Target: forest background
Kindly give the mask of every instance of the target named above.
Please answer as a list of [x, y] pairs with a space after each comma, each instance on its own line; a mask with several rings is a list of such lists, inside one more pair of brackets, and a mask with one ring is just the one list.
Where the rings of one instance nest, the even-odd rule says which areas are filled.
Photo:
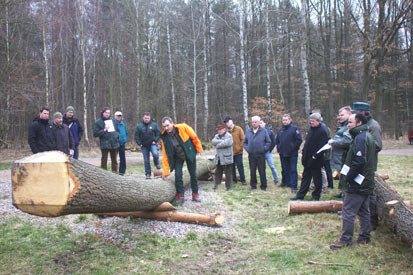
[[143, 112], [149, 111], [158, 123], [167, 114], [179, 122], [185, 122], [192, 126], [203, 140], [209, 140], [215, 132], [215, 126], [226, 116], [231, 116], [236, 124], [248, 128], [248, 117], [260, 114], [274, 130], [280, 127], [282, 113], [290, 113], [301, 129], [306, 129], [306, 118], [311, 109], [320, 108], [328, 126], [335, 130], [337, 109], [356, 101], [366, 101], [372, 105], [372, 113], [382, 126], [385, 135], [397, 139], [413, 128], [413, 56], [411, 47], [413, 39], [413, 2], [409, 0], [199, 0], [53, 0], [49, 1], [27, 0], [0, 0], [0, 146], [27, 147], [27, 129], [41, 106], [48, 105], [52, 113], [56, 111], [64, 112], [67, 105], [75, 106], [77, 116], [85, 129], [84, 142], [95, 144], [91, 130], [103, 107], [109, 106], [113, 112], [121, 110], [130, 133], [141, 120]]

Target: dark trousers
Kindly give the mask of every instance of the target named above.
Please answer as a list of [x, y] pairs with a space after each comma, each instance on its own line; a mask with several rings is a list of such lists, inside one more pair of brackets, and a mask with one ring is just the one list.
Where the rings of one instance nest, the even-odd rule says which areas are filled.
[[108, 155], [110, 152], [112, 172], [117, 173], [118, 169], [117, 156], [117, 149], [101, 149], [102, 154], [101, 161], [101, 168], [107, 170], [107, 163]]
[[321, 195], [322, 187], [322, 181], [321, 168], [316, 168], [316, 169], [305, 167], [304, 168], [300, 188], [297, 194], [297, 197], [303, 199], [308, 191], [311, 183], [312, 178], [313, 179], [315, 187], [315, 189], [312, 193], [312, 197], [315, 199], [319, 199]]
[[119, 157], [119, 173], [120, 175], [124, 175], [126, 170], [126, 160], [125, 149], [125, 145], [120, 145], [118, 149]]
[[73, 157], [74, 159], [78, 159], [79, 155], [79, 151], [78, 146], [80, 145], [75, 145], [74, 148], [74, 153]]
[[238, 154], [240, 155], [234, 155], [233, 160], [234, 158], [234, 161], [232, 169], [232, 178], [235, 183], [237, 180], [236, 173], [236, 169], [237, 167], [240, 176], [240, 180], [241, 182], [245, 182], [245, 176], [244, 172], [243, 159], [242, 154]]
[[257, 180], [256, 173], [257, 167], [260, 177], [261, 184], [260, 187], [262, 190], [266, 190], [267, 186], [267, 182], [265, 168], [266, 168], [265, 161], [265, 154], [250, 154], [248, 158], [249, 158], [250, 174], [250, 184], [253, 189], [257, 188]]
[[346, 192], [343, 200], [342, 213], [342, 233], [340, 239], [341, 242], [347, 243], [351, 243], [354, 231], [354, 226], [355, 216], [358, 215], [359, 216], [360, 228], [358, 238], [359, 241], [361, 241], [370, 239], [370, 223], [369, 200], [369, 196], [365, 195], [356, 194], [348, 193]]
[[[183, 173], [183, 163], [186, 161], [178, 158], [174, 158], [175, 168], [175, 185], [177, 193], [181, 193], [182, 195], [184, 194]], [[196, 173], [196, 161], [193, 162], [186, 160], [187, 167], [190, 175], [190, 181], [191, 185], [192, 193], [198, 193], [198, 185]]]
[[225, 182], [226, 188], [228, 191], [231, 187], [232, 179], [232, 164], [224, 165], [222, 165], [218, 164], [216, 168], [215, 175], [215, 188], [216, 188], [221, 184], [223, 172], [225, 172], [225, 178], [226, 176]]
[[295, 157], [284, 157], [280, 156], [281, 165], [282, 169], [282, 184], [293, 189], [297, 189], [298, 182], [297, 165], [297, 161], [298, 157], [294, 156]]
[[333, 183], [332, 170], [330, 164], [330, 160], [325, 160], [324, 165], [324, 166], [326, 173], [327, 176], [328, 188], [333, 188]]

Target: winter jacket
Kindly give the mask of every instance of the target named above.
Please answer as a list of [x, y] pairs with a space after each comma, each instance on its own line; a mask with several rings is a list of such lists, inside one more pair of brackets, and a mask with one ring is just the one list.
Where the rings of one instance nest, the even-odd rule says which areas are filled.
[[[119, 149], [119, 131], [118, 124], [115, 119], [114, 119], [110, 117], [106, 119], [102, 117], [96, 121], [94, 125], [93, 132], [94, 137], [99, 137], [100, 141], [100, 148], [103, 150]], [[111, 132], [104, 131], [105, 125], [105, 121], [108, 120], [112, 120], [113, 125], [115, 129], [115, 131]]]
[[[350, 133], [353, 139], [346, 157], [345, 163], [350, 169], [345, 177], [341, 177], [339, 181], [345, 181], [344, 188], [348, 193], [354, 193], [364, 195], [368, 195], [372, 194], [375, 185], [374, 180], [376, 157], [375, 143], [373, 137], [368, 131], [368, 125], [360, 125], [350, 130]], [[360, 185], [353, 179], [359, 174], [365, 176], [365, 178]]]
[[367, 124], [369, 131], [373, 138], [376, 146], [376, 152], [377, 152], [381, 151], [382, 147], [382, 137], [381, 128], [378, 122], [375, 120], [369, 115], [367, 118], [368, 119]]
[[324, 164], [324, 152], [317, 153], [318, 150], [328, 142], [328, 135], [326, 130], [324, 126], [320, 123], [320, 125], [316, 127], [310, 127], [308, 132], [306, 138], [304, 146], [302, 153], [302, 165], [309, 168], [314, 169], [321, 168]]
[[70, 129], [64, 124], [59, 124], [53, 123], [53, 128], [52, 128], [56, 141], [56, 149], [68, 155], [70, 154], [70, 150], [74, 150], [74, 140], [71, 133]]
[[56, 140], [52, 130], [52, 126], [49, 122], [49, 120], [45, 120], [40, 118], [41, 117], [36, 117], [33, 121], [29, 128], [28, 142], [33, 153], [37, 153], [47, 151], [56, 150]]
[[352, 138], [349, 132], [348, 125], [348, 120], [344, 121], [346, 122], [341, 123], [336, 132], [333, 138], [333, 141], [331, 145], [332, 146], [332, 150], [331, 167], [332, 169], [340, 171], [343, 163], [345, 159], [348, 149], [352, 140]]
[[299, 128], [292, 124], [287, 125], [283, 125], [278, 132], [276, 139], [277, 150], [281, 157], [298, 157], [298, 151], [302, 142], [302, 137]]
[[243, 145], [245, 136], [244, 132], [242, 128], [236, 125], [233, 125], [235, 126], [231, 129], [228, 129], [228, 133], [229, 133], [232, 135], [233, 139], [233, 155], [242, 155], [243, 153]]
[[232, 135], [226, 132], [221, 136], [217, 134], [216, 134], [214, 138], [212, 139], [211, 144], [216, 147], [215, 163], [217, 164], [224, 165], [232, 164], [233, 162], [233, 151], [232, 147], [233, 143], [233, 139]]
[[123, 121], [117, 121], [118, 126], [119, 130], [119, 143], [121, 146], [125, 145], [125, 144], [128, 140], [128, 132], [126, 127]]
[[[325, 161], [330, 160], [331, 160], [332, 154], [332, 150], [330, 149], [324, 151], [324, 155]], [[327, 132], [328, 140], [332, 139], [331, 138], [331, 131], [329, 127], [323, 122], [321, 122], [322, 126], [324, 127]]]
[[161, 133], [159, 126], [151, 119], [147, 125], [143, 120], [140, 124], [137, 125], [135, 132], [135, 139], [136, 143], [140, 146], [144, 146], [148, 148], [150, 148], [153, 143], [158, 141], [160, 137], [160, 133]]
[[67, 125], [69, 128], [71, 132], [74, 142], [75, 145], [78, 145], [80, 143], [83, 133], [83, 129], [78, 119], [74, 117], [70, 118], [66, 118], [66, 113], [63, 117], [63, 124]]
[[255, 133], [253, 132], [253, 128], [249, 128], [246, 133], [244, 141], [244, 147], [247, 152], [252, 155], [265, 154], [269, 149], [271, 144], [271, 140], [266, 129], [259, 126], [257, 132]]
[[[184, 150], [187, 161], [194, 163], [196, 160], [196, 153], [202, 152], [202, 145], [196, 134], [192, 128], [186, 124], [174, 124], [174, 128], [178, 131], [178, 142]], [[163, 176], [169, 175], [169, 173], [173, 171], [175, 167], [174, 154], [174, 150], [169, 140], [167, 131], [163, 130], [160, 137], [162, 142], [162, 147], [163, 157], [162, 161], [163, 165]]]

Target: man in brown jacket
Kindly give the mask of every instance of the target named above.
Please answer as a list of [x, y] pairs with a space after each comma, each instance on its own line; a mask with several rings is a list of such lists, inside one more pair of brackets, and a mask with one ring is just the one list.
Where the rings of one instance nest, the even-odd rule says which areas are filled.
[[243, 161], [243, 147], [244, 139], [245, 135], [243, 130], [241, 127], [234, 125], [233, 120], [228, 115], [224, 120], [224, 122], [228, 128], [228, 132], [232, 135], [233, 141], [233, 150], [234, 160], [232, 172], [233, 174], [233, 183], [237, 183], [236, 171], [235, 167], [237, 167], [242, 185], [246, 185], [244, 170]]

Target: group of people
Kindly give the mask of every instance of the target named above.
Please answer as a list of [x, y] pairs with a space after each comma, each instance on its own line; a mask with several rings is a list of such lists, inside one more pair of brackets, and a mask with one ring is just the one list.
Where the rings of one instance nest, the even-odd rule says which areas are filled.
[[[290, 200], [303, 200], [313, 182], [315, 187], [310, 200], [318, 201], [321, 195], [324, 176], [329, 188], [333, 188], [332, 169], [340, 172], [339, 188], [341, 192], [336, 196], [343, 198], [342, 217], [343, 226], [340, 241], [329, 248], [338, 249], [352, 244], [355, 216], [360, 215], [360, 229], [357, 243], [370, 243], [370, 231], [379, 225], [375, 208], [374, 174], [377, 169], [378, 153], [382, 149], [381, 130], [380, 125], [371, 116], [369, 103], [355, 102], [352, 107], [346, 106], [339, 109], [337, 119], [337, 129], [333, 136], [324, 122], [320, 110], [314, 110], [308, 117], [309, 125], [302, 153], [301, 161], [304, 168], [300, 187], [297, 191], [298, 179], [297, 166], [298, 152], [302, 142], [302, 136], [299, 128], [292, 124], [292, 117], [288, 114], [282, 115], [282, 126], [275, 135], [273, 131], [265, 127], [265, 122], [258, 116], [251, 117], [251, 127], [244, 132], [240, 126], [236, 126], [229, 115], [216, 127], [217, 133], [210, 143], [216, 148], [215, 162], [217, 166], [215, 174], [214, 191], [220, 185], [225, 172], [225, 190], [230, 190], [232, 184], [237, 182], [236, 170], [238, 170], [240, 184], [246, 185], [243, 163], [243, 150], [247, 151], [250, 171], [250, 190], [257, 190], [258, 182], [256, 174], [257, 169], [260, 177], [260, 190], [267, 191], [266, 162], [270, 167], [275, 185], [282, 187], [289, 187], [294, 195]], [[201, 142], [193, 129], [186, 124], [177, 124], [169, 117], [161, 118], [162, 130], [152, 119], [150, 113], [145, 112], [135, 131], [135, 141], [141, 148], [144, 159], [145, 175], [147, 179], [151, 179], [150, 153], [156, 169], [161, 169], [157, 144], [161, 140], [163, 157], [162, 179], [166, 180], [172, 171], [175, 171], [176, 202], [184, 203], [185, 199], [182, 169], [185, 161], [189, 172], [192, 194], [192, 200], [196, 202], [200, 201], [196, 170], [196, 156], [201, 154], [203, 150]], [[45, 107], [41, 108], [39, 116], [35, 118], [29, 129], [29, 143], [33, 153], [54, 150], [59, 150], [77, 159], [79, 155], [78, 146], [82, 136], [83, 130], [79, 122], [74, 116], [74, 107], [68, 106], [64, 115], [58, 112], [54, 113], [52, 123], [49, 122], [49, 109]], [[128, 133], [120, 111], [115, 112], [115, 118], [111, 118], [111, 109], [106, 107], [101, 111], [101, 116], [94, 124], [93, 135], [100, 138], [101, 160], [101, 167], [107, 170], [107, 158], [110, 153], [113, 172], [124, 175], [126, 169], [125, 144], [128, 139]], [[279, 154], [282, 171], [282, 180], [280, 184], [272, 153], [275, 146]], [[118, 152], [120, 159], [119, 172], [117, 161]]]

